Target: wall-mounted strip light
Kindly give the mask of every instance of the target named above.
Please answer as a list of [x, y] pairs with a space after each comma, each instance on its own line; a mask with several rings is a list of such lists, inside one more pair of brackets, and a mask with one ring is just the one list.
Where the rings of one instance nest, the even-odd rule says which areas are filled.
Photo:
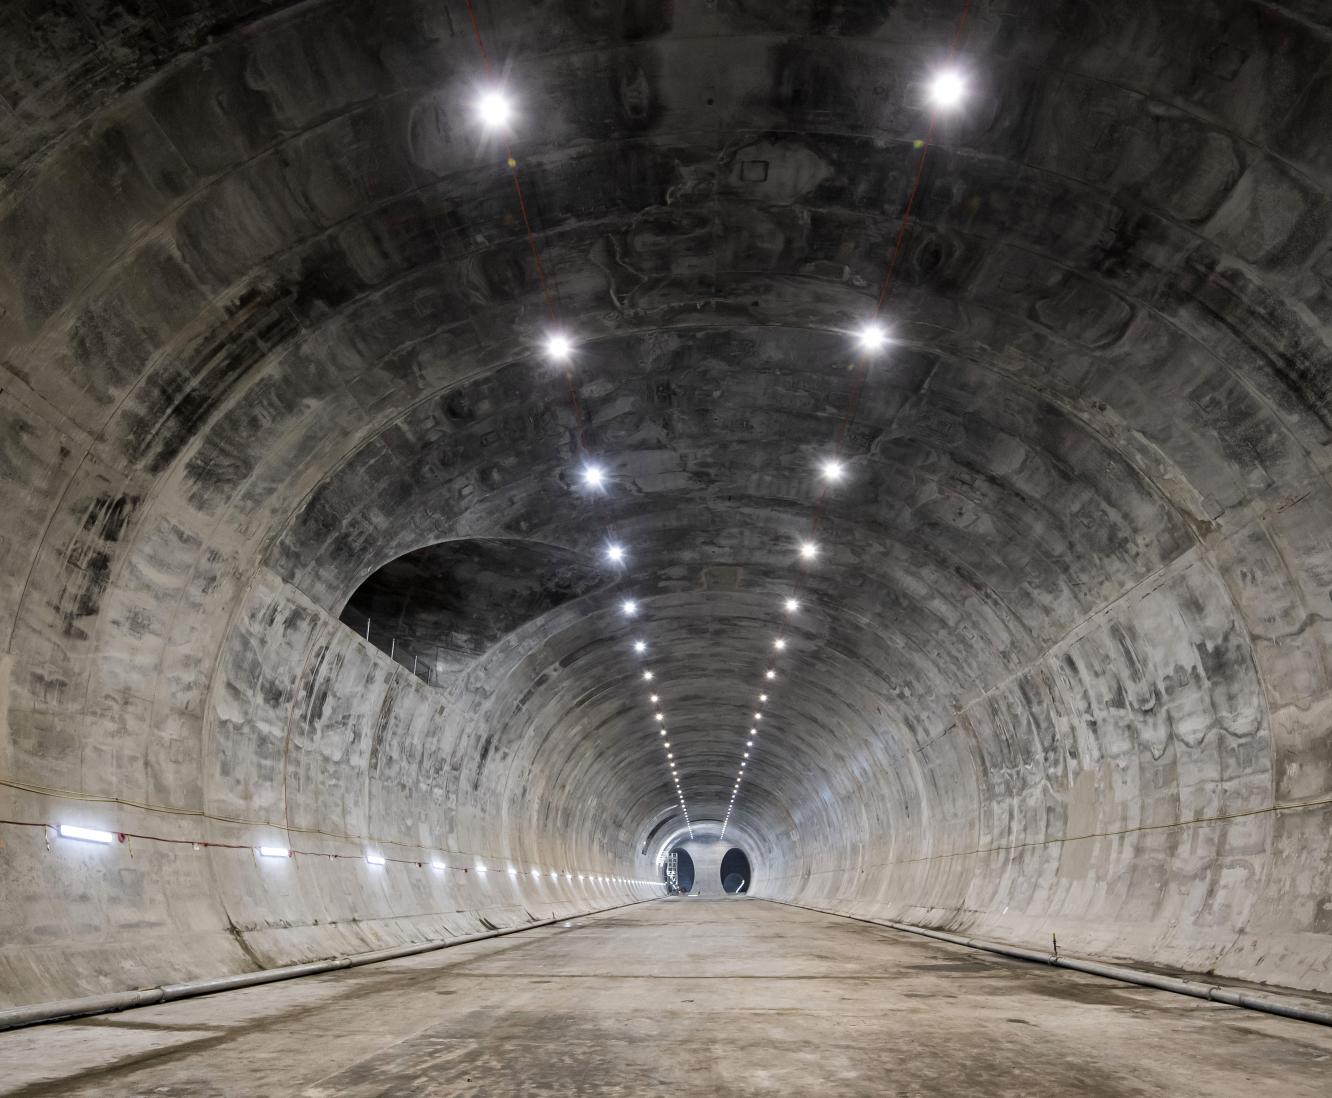
[[58, 829], [59, 837], [77, 840], [107, 844], [112, 843], [116, 837], [115, 833], [103, 830], [88, 828], [76, 825], [59, 824]]
[[291, 852], [289, 848], [276, 846], [260, 846], [257, 851], [262, 857], [277, 858], [291, 858]]
[[371, 853], [367, 853], [364, 858], [368, 864], [375, 866], [384, 866], [387, 862], [383, 855]]

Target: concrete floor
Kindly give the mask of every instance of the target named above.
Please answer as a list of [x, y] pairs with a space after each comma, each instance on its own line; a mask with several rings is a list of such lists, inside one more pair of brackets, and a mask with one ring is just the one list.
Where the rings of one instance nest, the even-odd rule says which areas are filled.
[[1327, 1096], [1332, 1085], [1332, 1030], [993, 956], [859, 923], [746, 898], [660, 901], [496, 940], [368, 967], [107, 1016], [0, 1034], [0, 1095], [304, 1096], [551, 1095], [1237, 1095]]

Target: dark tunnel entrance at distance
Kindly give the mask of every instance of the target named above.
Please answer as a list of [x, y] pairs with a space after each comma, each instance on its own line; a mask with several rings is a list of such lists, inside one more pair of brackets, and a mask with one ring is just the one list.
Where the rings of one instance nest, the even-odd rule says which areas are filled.
[[752, 878], [752, 870], [746, 854], [738, 848], [731, 848], [722, 859], [720, 867], [720, 876], [723, 890], [727, 893], [746, 893]]

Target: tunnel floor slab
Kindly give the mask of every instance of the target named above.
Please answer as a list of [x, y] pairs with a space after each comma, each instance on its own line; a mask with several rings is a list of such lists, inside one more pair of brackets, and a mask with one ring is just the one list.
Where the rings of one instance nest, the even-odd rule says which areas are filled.
[[921, 939], [892, 930], [744, 897], [662, 900], [499, 939], [356, 969], [0, 1035], [0, 1094], [29, 1098], [60, 1095], [273, 1096], [718, 1095], [1206, 1095], [1327, 1095], [1332, 1076], [1332, 1030]]

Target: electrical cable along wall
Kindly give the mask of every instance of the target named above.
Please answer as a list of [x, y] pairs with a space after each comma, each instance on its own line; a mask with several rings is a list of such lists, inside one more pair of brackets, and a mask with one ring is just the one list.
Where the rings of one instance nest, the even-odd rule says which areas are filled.
[[[156, 14], [91, 2], [80, 17], [12, 15], [0, 40], [10, 110], [0, 117], [0, 626], [0, 991], [6, 1005], [123, 991], [485, 932], [660, 894], [660, 843], [717, 833], [752, 858], [751, 894], [1034, 947], [1155, 964], [1332, 991], [1327, 913], [1332, 884], [1328, 595], [1332, 591], [1326, 93], [1332, 26], [1308, 5], [1228, 0], [1199, 4], [958, 3], [599, 6], [315, 2], [226, 19], [205, 3]], [[337, 619], [355, 592], [391, 563], [435, 555], [514, 611], [486, 621], [461, 597], [415, 641], [445, 666], [423, 678]], [[508, 564], [476, 563], [466, 547], [495, 542]], [[59, 837], [59, 825], [111, 834], [113, 842]]]

